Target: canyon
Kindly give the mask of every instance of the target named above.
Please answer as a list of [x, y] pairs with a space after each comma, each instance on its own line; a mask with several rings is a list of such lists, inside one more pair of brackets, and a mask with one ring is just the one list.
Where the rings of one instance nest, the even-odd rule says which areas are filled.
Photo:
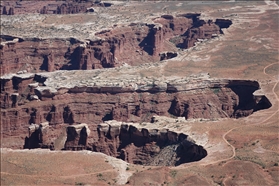
[[[188, 134], [169, 133], [167, 129], [163, 132], [137, 128], [132, 125], [116, 122], [144, 123], [151, 122], [154, 116], [182, 117], [186, 119], [199, 119], [238, 118], [248, 116], [256, 111], [271, 107], [271, 103], [263, 94], [253, 95], [256, 90], [260, 89], [258, 82], [246, 80], [212, 79], [205, 73], [184, 78], [170, 77], [166, 78], [144, 77], [140, 75], [131, 75], [147, 60], [154, 63], [177, 57], [179, 49], [187, 49], [194, 46], [197, 42], [215, 37], [223, 33], [222, 28], [228, 28], [233, 22], [226, 19], [220, 19], [204, 21], [199, 18], [200, 14], [196, 13], [174, 15], [166, 15], [153, 19], [153, 23], [132, 23], [124, 27], [117, 27], [95, 33], [95, 39], [80, 40], [73, 38], [20, 38], [7, 35], [1, 35], [1, 52], [2, 56], [1, 81], [1, 124], [3, 136], [7, 138], [11, 136], [26, 136], [24, 143], [14, 143], [13, 148], [48, 148], [54, 150], [80, 150], [87, 149], [120, 158], [130, 163], [149, 165], [177, 165], [188, 162], [200, 160], [207, 155], [207, 151], [193, 140], [186, 140]], [[101, 122], [116, 121], [113, 125]], [[127, 72], [115, 75], [120, 71]], [[43, 14], [47, 13], [45, 6]], [[110, 78], [107, 74], [114, 74]], [[169, 161], [160, 161], [167, 158]], [[28, 130], [30, 135], [25, 135]]]
[[[22, 148], [24, 142], [24, 148], [47, 148], [59, 150], [81, 150], [86, 149], [120, 158], [130, 163], [153, 165], [177, 165], [187, 162], [196, 161], [206, 156], [206, 150], [191, 140], [185, 141], [187, 134], [170, 133], [166, 130], [158, 133], [159, 128], [154, 128], [148, 132], [142, 125], [153, 125], [154, 116], [182, 117], [186, 120], [201, 119], [238, 118], [248, 116], [256, 111], [268, 108], [272, 105], [263, 93], [256, 92], [260, 88], [258, 82], [245, 80], [211, 79], [209, 75], [204, 73], [183, 78], [171, 77], [166, 78], [144, 77], [134, 73], [139, 67], [128, 67], [100, 69], [82, 71], [76, 70], [67, 71], [63, 70], [51, 72], [16, 74], [10, 74], [1, 77], [2, 89], [5, 94], [1, 101], [1, 123], [3, 136], [7, 138], [14, 136], [26, 136], [27, 128], [32, 131], [26, 139], [12, 147], [17, 148]], [[168, 161], [158, 161], [167, 157], [171, 158]], [[134, 123], [139, 123], [137, 127], [133, 127]], [[114, 124], [106, 123], [115, 120]], [[44, 127], [46, 121], [48, 126]]]
[[[70, 125], [64, 128], [63, 135], [49, 144], [47, 143], [51, 137], [48, 130], [49, 124], [48, 122], [41, 123], [40, 125], [32, 124], [29, 127], [29, 137], [26, 138], [25, 143], [25, 148], [48, 148], [52, 150], [70, 150], [74, 151], [83, 150], [88, 150], [96, 152], [101, 152], [110, 156], [119, 158], [129, 163], [144, 165], [163, 166], [176, 166], [185, 163], [199, 160], [205, 157], [207, 154], [206, 150], [201, 146], [195, 144], [195, 141], [184, 134], [171, 131], [165, 128], [161, 129], [153, 128], [156, 127], [156, 123], [144, 123], [144, 125], [137, 123], [132, 123], [120, 122], [113, 120], [111, 120], [97, 125], [97, 129], [98, 135], [89, 136], [91, 132], [87, 124], [83, 123], [74, 125]], [[59, 144], [64, 144], [61, 149], [59, 149]], [[93, 137], [97, 141], [90, 142]], [[156, 119], [158, 123], [158, 116]]]
[[205, 21], [199, 19], [200, 14], [189, 13], [178, 15], [174, 17], [170, 15], [164, 15], [152, 21], [154, 23], [133, 23], [124, 27], [116, 27], [109, 30], [100, 31], [95, 33], [94, 39], [60, 38], [22, 38], [1, 34], [1, 43], [0, 48], [2, 69], [1, 67], [1, 74], [21, 72], [33, 72], [46, 71], [51, 72], [57, 70], [85, 70], [103, 68], [110, 68], [120, 66], [125, 64], [132, 65], [139, 65], [147, 62], [155, 62], [161, 60], [168, 59], [177, 56], [177, 48], [173, 49], [173, 45], [168, 42], [173, 40], [173, 44], [181, 48], [186, 49], [192, 47], [198, 40], [209, 39], [223, 33], [221, 28], [227, 28], [233, 23], [229, 20], [223, 19], [218, 19], [214, 22], [211, 20]]
[[278, 179], [278, 81], [278, 1], [228, 1], [224, 2], [204, 1], [115, 1], [81, 0], [64, 0], [62, 1], [0, 1], [1, 22], [0, 49], [0, 90], [0, 121], [1, 185], [165, 185], [277, 185]]
[[[5, 129], [14, 124], [20, 126], [25, 123], [42, 123], [44, 119], [48, 119], [51, 124], [83, 122], [100, 122], [104, 120], [114, 119], [125, 121], [149, 121], [152, 114], [161, 115], [172, 115], [177, 117], [194, 118], [217, 118], [232, 117], [236, 118], [250, 115], [253, 112], [261, 109], [270, 107], [272, 105], [263, 94], [257, 95], [252, 94], [260, 88], [258, 82], [254, 81], [244, 80], [210, 79], [208, 74], [195, 75], [184, 78], [170, 77], [166, 79], [143, 77], [136, 75], [127, 75], [134, 72], [133, 68], [128, 67], [126, 68], [119, 68], [126, 72], [115, 77], [108, 74], [114, 74], [120, 69], [102, 70], [74, 71], [56, 71], [51, 73], [21, 74], [9, 75], [1, 77], [1, 83], [3, 94], [1, 102], [2, 116], [13, 116], [22, 123], [18, 123], [10, 122], [11, 117], [1, 117]], [[86, 108], [87, 113], [82, 112], [79, 107]]]

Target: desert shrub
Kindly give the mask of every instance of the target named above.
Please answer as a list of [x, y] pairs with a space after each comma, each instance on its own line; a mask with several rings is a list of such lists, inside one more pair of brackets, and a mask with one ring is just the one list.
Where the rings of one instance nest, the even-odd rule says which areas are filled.
[[214, 88], [212, 89], [214, 94], [218, 94], [219, 93], [221, 89], [219, 88]]
[[170, 172], [172, 177], [174, 178], [176, 176], [177, 172], [176, 170], [173, 170]]

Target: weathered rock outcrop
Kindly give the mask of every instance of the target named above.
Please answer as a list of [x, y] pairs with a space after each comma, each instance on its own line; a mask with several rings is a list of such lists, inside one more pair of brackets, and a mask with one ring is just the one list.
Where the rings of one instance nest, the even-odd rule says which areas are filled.
[[48, 1], [30, 1], [32, 2], [25, 1], [21, 1], [17, 0], [19, 1], [4, 1], [1, 3], [0, 10], [0, 15], [6, 15], [23, 14], [30, 13], [51, 14], [70, 14], [85, 13], [89, 9], [92, 7], [108, 7], [112, 5], [112, 3], [107, 3], [96, 0], [97, 1], [87, 0], [80, 0]]
[[[57, 4], [55, 9], [55, 5], [49, 4], [48, 5], [43, 7], [40, 11], [41, 14], [76, 14], [78, 13], [93, 12], [91, 11], [88, 11], [88, 9], [92, 10], [91, 6], [92, 7], [108, 7], [112, 5], [111, 3], [105, 3], [89, 1], [79, 0], [81, 1], [67, 1], [62, 3], [64, 4]], [[94, 12], [94, 9], [93, 11]]]
[[28, 149], [37, 148], [48, 148], [53, 149], [53, 145], [52, 144], [48, 144], [49, 139], [48, 138], [49, 123], [48, 122], [44, 122], [39, 124], [35, 124], [33, 123], [28, 127], [29, 135], [29, 136], [25, 138], [24, 148], [30, 148]]
[[163, 60], [170, 59], [176, 57], [177, 57], [178, 54], [175, 52], [163, 52], [165, 53], [160, 53], [160, 60], [162, 61]]
[[[91, 150], [95, 152], [101, 152], [110, 156], [119, 158], [130, 163], [145, 165], [162, 166], [172, 166], [194, 161], [197, 161], [203, 158], [207, 155], [207, 151], [201, 146], [194, 143], [196, 142], [187, 135], [183, 133], [178, 133], [165, 128], [159, 129], [155, 127], [158, 127], [155, 119], [153, 123], [144, 123], [144, 125], [137, 123], [132, 123], [120, 122], [113, 120], [111, 120], [94, 126], [93, 131], [97, 131], [97, 135], [93, 133], [93, 136], [90, 136], [90, 130], [87, 124], [84, 123], [75, 125], [70, 125], [64, 128], [67, 136], [62, 150]], [[39, 125], [37, 124], [31, 124], [28, 129], [29, 133], [25, 140], [24, 148], [47, 148], [59, 150], [56, 142], [60, 140], [61, 136], [57, 135], [53, 139], [48, 121]]]
[[1, 74], [5, 74], [11, 72], [17, 72], [21, 73], [25, 72], [54, 71], [59, 69], [63, 69], [66, 64], [71, 62], [74, 58], [75, 52], [75, 48], [79, 46], [81, 42], [77, 40], [72, 38], [66, 39], [42, 39], [34, 38], [30, 39], [26, 38], [26, 39], [12, 37], [1, 35], [1, 38], [5, 41], [1, 43], [0, 47], [1, 57]]
[[[194, 161], [197, 161], [205, 157], [207, 154], [206, 150], [202, 147], [195, 144], [186, 134], [178, 133], [164, 129], [149, 128], [143, 127], [139, 124], [125, 123], [114, 121], [109, 121], [98, 125], [98, 141], [93, 144], [93, 151], [101, 152], [111, 156], [120, 158], [130, 163], [145, 165], [160, 165], [171, 166]], [[150, 123], [149, 127], [153, 125]]]
[[87, 145], [88, 145], [87, 141], [88, 137], [90, 134], [90, 129], [89, 129], [87, 124], [83, 123], [81, 124], [75, 125], [71, 125], [66, 128], [67, 136], [64, 149], [67, 150], [81, 150], [86, 149]]
[[[241, 80], [212, 79], [206, 74], [184, 78], [172, 78], [166, 79], [142, 77], [136, 75], [119, 74], [115, 77], [109, 75], [114, 73], [120, 69], [105, 70], [71, 71], [59, 71], [48, 73], [27, 74], [3, 76], [3, 81], [1, 89], [4, 90], [1, 94], [1, 133], [9, 135], [20, 135], [29, 124], [36, 123], [49, 122], [50, 126], [55, 126], [61, 124], [65, 124], [87, 123], [90, 130], [94, 132], [94, 126], [100, 122], [114, 119], [119, 121], [134, 122], [150, 121], [152, 115], [183, 117], [187, 119], [200, 118], [212, 119], [217, 118], [227, 118], [231, 117], [236, 118], [247, 116], [258, 110], [269, 108], [271, 104], [267, 98], [261, 94], [252, 94], [260, 87], [257, 81]], [[124, 72], [128, 73], [129, 70], [122, 67]], [[9, 93], [4, 91], [9, 89]], [[38, 99], [33, 99], [36, 95]]]
[[14, 8], [12, 7], [3, 6], [3, 9], [1, 6], [0, 11], [0, 16], [1, 14], [4, 15], [14, 15]]
[[[147, 61], [152, 62], [171, 58], [177, 56], [176, 51], [171, 51], [170, 47], [165, 41], [170, 39], [178, 47], [187, 48], [191, 47], [200, 39], [208, 39], [221, 33], [221, 28], [227, 28], [230, 24], [225, 20], [218, 20], [219, 26], [210, 20], [206, 22], [198, 18], [199, 14], [186, 14], [176, 17], [165, 15], [156, 19], [151, 23], [133, 23], [125, 27], [117, 27], [110, 30], [104, 30], [95, 34], [96, 38], [84, 41], [80, 41], [72, 38], [64, 39], [17, 38], [5, 35], [1, 35], [1, 43], [0, 47], [2, 68], [1, 69], [1, 74], [12, 73], [25, 70], [34, 72], [43, 71], [47, 71], [81, 69], [86, 70], [91, 69], [117, 67], [126, 63], [130, 65], [139, 65]], [[162, 53], [166, 51], [170, 52]]]

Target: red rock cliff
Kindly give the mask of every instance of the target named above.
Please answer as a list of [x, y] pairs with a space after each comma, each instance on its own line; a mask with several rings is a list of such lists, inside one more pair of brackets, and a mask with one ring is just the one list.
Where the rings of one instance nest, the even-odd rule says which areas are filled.
[[[119, 121], [136, 122], [150, 121], [152, 115], [184, 117], [187, 119], [196, 118], [204, 118], [209, 119], [231, 117], [237, 118], [247, 116], [258, 110], [268, 108], [272, 105], [265, 96], [255, 97], [252, 93], [259, 88], [259, 84], [255, 81], [227, 80], [211, 80], [205, 79], [181, 80], [162, 83], [159, 81], [144, 80], [138, 84], [136, 80], [132, 81], [128, 79], [127, 87], [125, 87], [125, 81], [121, 87], [114, 87], [105, 83], [111, 84], [114, 80], [105, 81], [98, 84], [98, 78], [93, 80], [95, 70], [79, 73], [81, 71], [62, 71], [49, 74], [23, 75], [17, 75], [13, 77], [10, 83], [6, 82], [2, 88], [9, 91], [1, 93], [1, 131], [6, 137], [11, 136], [23, 135], [25, 130], [32, 123], [40, 123], [48, 121], [50, 125], [54, 127], [60, 124], [65, 124], [87, 123], [89, 128], [93, 131], [96, 131], [96, 124], [105, 121], [114, 119]], [[67, 80], [67, 74], [72, 74], [71, 81]], [[119, 80], [113, 78], [116, 82], [119, 86]], [[82, 85], [86, 81], [88, 85]], [[92, 86], [90, 81], [95, 82]], [[83, 78], [79, 77], [78, 72]], [[36, 84], [32, 81], [38, 81]], [[90, 77], [86, 76], [90, 73]]]
[[232, 23], [218, 20], [220, 27], [212, 21], [206, 22], [198, 19], [199, 14], [186, 14], [179, 17], [174, 17], [166, 15], [154, 20], [154, 24], [131, 24], [126, 27], [118, 27], [111, 30], [105, 30], [95, 34], [100, 39], [83, 41], [79, 41], [72, 38], [66, 39], [49, 39], [27, 38], [17, 38], [9, 36], [1, 36], [2, 42], [0, 47], [2, 68], [1, 69], [1, 74], [12, 73], [23, 70], [40, 71], [40, 70], [53, 71], [60, 69], [66, 70], [79, 69], [87, 69], [106, 68], [119, 66], [125, 63], [133, 65], [165, 59], [160, 53], [169, 50], [169, 46], [165, 44], [165, 41], [171, 39], [176, 46], [184, 48], [192, 47], [198, 39], [207, 39], [213, 37], [214, 34], [220, 34], [222, 26], [227, 27]]
[[59, 69], [67, 68], [67, 63], [71, 62], [73, 57], [75, 48], [80, 45], [81, 42], [72, 38], [68, 39], [36, 39], [38, 38], [28, 39], [16, 38], [2, 35], [1, 37], [8, 41], [6, 41], [1, 43], [0, 49], [1, 55], [0, 64], [1, 62], [1, 74], [22, 71], [30, 72], [47, 71], [54, 71]]
[[108, 7], [113, 5], [112, 3], [108, 3], [95, 1], [87, 0], [77, 0], [55, 1], [47, 1], [49, 0], [41, 1], [21, 1], [17, 0], [19, 1], [1, 1], [0, 11], [0, 15], [6, 15], [25, 14], [30, 13], [51, 14], [71, 14], [84, 13], [88, 11], [91, 7]]

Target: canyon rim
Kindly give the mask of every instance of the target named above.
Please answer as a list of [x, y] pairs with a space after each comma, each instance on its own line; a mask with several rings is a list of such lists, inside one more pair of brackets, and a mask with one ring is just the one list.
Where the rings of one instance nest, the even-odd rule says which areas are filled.
[[278, 53], [278, 1], [272, 1], [202, 1], [115, 1], [67, 0], [65, 1], [1, 1], [0, 7], [1, 21], [0, 51], [1, 60], [1, 185], [155, 185], [277, 185], [279, 168], [278, 109], [279, 98]]

